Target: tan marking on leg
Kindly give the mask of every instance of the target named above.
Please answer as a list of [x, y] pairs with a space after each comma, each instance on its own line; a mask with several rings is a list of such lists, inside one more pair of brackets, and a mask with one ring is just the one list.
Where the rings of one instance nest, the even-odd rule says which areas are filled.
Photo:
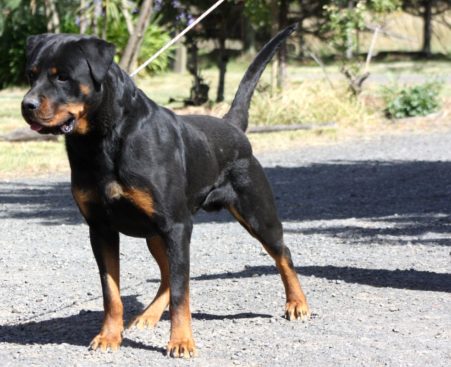
[[310, 317], [310, 313], [308, 305], [298, 277], [294, 269], [285, 256], [281, 256], [279, 257], [274, 257], [278, 268], [281, 275], [285, 290], [287, 302], [286, 305], [286, 316], [289, 320], [300, 319], [304, 320]]
[[257, 237], [256, 236], [251, 227], [244, 219], [240, 214], [235, 207], [231, 206], [228, 206], [227, 208], [232, 215], [253, 237]]
[[[261, 242], [261, 239], [259, 239], [265, 249], [275, 261], [281, 275], [285, 290], [287, 300], [285, 313], [287, 318], [290, 320], [301, 318], [302, 320], [307, 319], [310, 315], [309, 308], [298, 277], [294, 269], [285, 256], [276, 256], [267, 245]], [[228, 209], [235, 218], [242, 226], [246, 228], [251, 235], [258, 239], [250, 226], [233, 206], [229, 206]]]
[[146, 240], [150, 251], [160, 268], [161, 282], [157, 293], [153, 300], [145, 310], [131, 321], [128, 327], [137, 327], [138, 329], [142, 329], [146, 327], [154, 327], [161, 318], [162, 314], [169, 304], [170, 299], [169, 276], [169, 263], [164, 242], [160, 236], [156, 236]]
[[74, 199], [78, 206], [80, 211], [85, 218], [89, 218], [89, 205], [92, 203], [98, 202], [99, 201], [97, 193], [92, 189], [83, 189], [75, 187], [72, 187], [72, 192]]
[[107, 270], [106, 278], [107, 288], [107, 297], [104, 296], [104, 318], [100, 332], [92, 341], [90, 345], [91, 349], [95, 350], [99, 348], [103, 351], [105, 351], [109, 348], [115, 351], [119, 348], [122, 341], [123, 323], [123, 307], [120, 295], [119, 260], [112, 254], [105, 256], [106, 261], [105, 266]]
[[186, 296], [183, 302], [174, 309], [170, 309], [171, 325], [171, 335], [167, 347], [167, 353], [171, 356], [177, 358], [188, 358], [196, 356], [196, 349], [194, 340], [192, 335], [191, 320], [191, 315], [189, 303], [189, 288], [186, 291]]

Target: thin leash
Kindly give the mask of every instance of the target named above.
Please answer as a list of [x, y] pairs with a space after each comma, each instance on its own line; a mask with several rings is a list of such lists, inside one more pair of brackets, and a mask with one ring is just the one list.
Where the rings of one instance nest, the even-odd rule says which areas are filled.
[[198, 24], [213, 11], [222, 4], [226, 0], [219, 0], [212, 6], [207, 10], [192, 23], [181, 32], [158, 51], [140, 66], [134, 71], [130, 75], [132, 78], [148, 65], [152, 62], [165, 51], [174, 44], [188, 32], [194, 27]]

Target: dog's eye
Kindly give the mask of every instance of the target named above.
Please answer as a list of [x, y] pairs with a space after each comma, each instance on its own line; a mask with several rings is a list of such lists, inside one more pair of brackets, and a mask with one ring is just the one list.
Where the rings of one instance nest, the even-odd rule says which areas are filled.
[[64, 74], [58, 74], [57, 76], [57, 80], [61, 82], [65, 82], [69, 80], [69, 79], [68, 75]]

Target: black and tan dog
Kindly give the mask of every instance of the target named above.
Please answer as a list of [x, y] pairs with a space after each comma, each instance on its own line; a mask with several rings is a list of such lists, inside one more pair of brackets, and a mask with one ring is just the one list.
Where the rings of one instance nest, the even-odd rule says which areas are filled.
[[31, 86], [22, 103], [23, 116], [32, 129], [44, 134], [64, 134], [71, 168], [71, 184], [73, 196], [89, 227], [92, 248], [99, 268], [104, 300], [104, 320], [100, 331], [90, 344], [93, 349], [117, 349], [122, 341], [123, 315], [119, 282], [119, 233], [144, 238], [161, 271], [161, 285], [153, 301], [130, 325], [139, 327], [154, 326], [169, 304], [171, 324], [171, 334], [167, 349], [169, 354], [176, 357], [189, 357], [195, 354], [195, 344], [192, 336], [189, 291], [190, 240], [194, 215], [199, 209], [214, 210], [226, 208], [249, 233], [260, 241], [275, 261], [280, 272], [286, 292], [286, 315], [288, 319], [307, 318], [309, 314], [307, 303], [292, 263], [289, 249], [284, 245], [282, 227], [277, 215], [273, 195], [262, 168], [252, 153], [251, 146], [244, 133], [248, 123], [248, 109], [254, 89], [266, 65], [280, 44], [296, 28], [292, 26], [279, 33], [259, 53], [242, 80], [230, 110], [223, 119], [197, 115], [179, 116], [148, 99], [125, 72], [113, 62], [114, 46], [102, 40], [89, 36], [44, 34], [29, 37], [27, 47], [27, 71]]

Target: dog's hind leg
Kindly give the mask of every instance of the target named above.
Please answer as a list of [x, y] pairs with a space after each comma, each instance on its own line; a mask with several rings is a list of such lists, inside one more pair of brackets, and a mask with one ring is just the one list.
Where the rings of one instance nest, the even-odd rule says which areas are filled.
[[238, 222], [253, 236], [260, 241], [266, 250], [275, 261], [284, 285], [286, 296], [286, 304], [285, 315], [289, 320], [298, 319], [307, 319], [310, 314], [306, 299], [301, 287], [300, 283], [293, 265], [289, 248], [284, 243], [282, 226], [278, 217], [272, 191], [263, 170], [257, 160], [252, 157], [249, 162], [249, 166], [246, 172], [241, 171], [239, 176], [234, 180], [235, 191], [237, 195], [237, 199], [227, 207], [228, 209]]
[[166, 246], [163, 240], [160, 236], [154, 236], [154, 237], [147, 239], [147, 245], [152, 255], [155, 259], [160, 269], [161, 281], [159, 288], [156, 295], [153, 300], [146, 309], [129, 323], [128, 328], [135, 326], [140, 329], [147, 327], [153, 327], [157, 324], [166, 308], [169, 304], [170, 297], [169, 280], [169, 265]]

